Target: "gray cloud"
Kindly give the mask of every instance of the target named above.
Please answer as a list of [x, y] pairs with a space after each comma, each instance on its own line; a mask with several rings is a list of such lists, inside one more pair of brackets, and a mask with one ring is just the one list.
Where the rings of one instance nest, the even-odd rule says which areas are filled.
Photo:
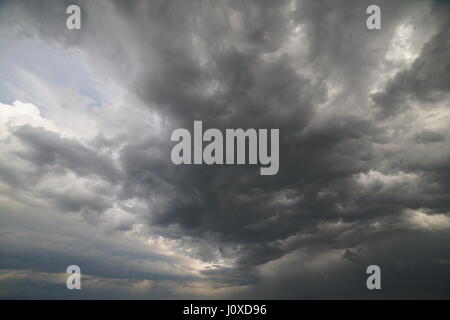
[[[11, 132], [27, 148], [15, 154], [31, 164], [39, 173], [34, 180], [42, 182], [44, 174], [74, 173], [78, 179], [101, 179], [105, 185], [90, 188], [91, 193], [46, 191], [39, 193], [60, 211], [81, 215], [94, 227], [110, 221], [105, 211], [119, 208], [124, 217], [114, 225], [114, 230], [130, 231], [138, 223], [146, 226], [145, 236], [158, 236], [189, 248], [188, 257], [212, 264], [198, 274], [217, 287], [246, 287], [238, 294], [243, 297], [285, 297], [289, 298], [330, 297], [371, 297], [365, 288], [365, 264], [381, 264], [386, 273], [387, 290], [379, 294], [384, 297], [448, 297], [448, 287], [439, 283], [438, 278], [448, 278], [448, 267], [430, 261], [447, 261], [444, 242], [448, 236], [449, 188], [448, 145], [448, 57], [449, 7], [443, 2], [376, 1], [382, 8], [383, 30], [370, 31], [365, 28], [365, 8], [374, 1], [232, 1], [214, 4], [206, 1], [101, 1], [96, 4], [79, 1], [87, 13], [86, 28], [75, 35], [59, 27], [64, 3], [7, 2], [8, 23], [14, 25], [12, 17], [30, 17], [23, 29], [49, 42], [83, 50], [96, 71], [120, 84], [146, 109], [160, 117], [162, 126], [159, 132], [132, 130], [142, 119], [127, 123], [127, 112], [123, 111], [124, 132], [82, 143], [43, 129], [23, 126]], [[176, 127], [191, 127], [194, 120], [202, 120], [205, 127], [226, 128], [280, 128], [280, 170], [277, 176], [260, 177], [253, 166], [175, 166], [170, 161], [170, 133]], [[419, 31], [408, 40], [417, 54], [411, 63], [389, 59], [398, 26], [412, 25]], [[120, 264], [118, 273], [107, 273], [101, 263], [92, 275], [116, 278], [125, 277], [130, 266]], [[12, 186], [19, 185], [19, 174], [0, 169], [2, 176]], [[110, 14], [110, 22], [91, 18], [102, 9]], [[406, 281], [412, 277], [421, 279], [415, 290], [409, 290]], [[149, 273], [135, 272], [131, 278], [146, 279]], [[132, 210], [123, 203], [132, 200], [140, 203]], [[426, 249], [418, 249], [418, 239], [424, 241]], [[434, 24], [430, 27], [424, 22], [430, 15]], [[121, 26], [120, 34], [114, 34], [115, 24]], [[14, 268], [18, 261], [13, 260], [5, 267]], [[229, 266], [220, 265], [222, 260], [232, 261]], [[28, 260], [39, 261], [38, 255]]]
[[448, 93], [450, 86], [448, 53], [450, 48], [448, 43], [450, 22], [445, 14], [448, 13], [449, 8], [448, 4], [438, 0], [433, 7], [434, 13], [440, 20], [440, 30], [433, 37], [422, 49], [421, 54], [414, 62], [409, 69], [399, 73], [388, 83], [384, 91], [373, 95], [374, 102], [380, 107], [383, 115], [389, 115], [397, 113], [408, 107], [411, 101], [419, 102], [421, 103], [442, 101]]
[[114, 181], [118, 178], [119, 173], [109, 158], [103, 157], [94, 150], [90, 149], [75, 141], [63, 138], [54, 133], [40, 129], [35, 129], [31, 127], [22, 126], [13, 133], [22, 142], [29, 146], [28, 153], [19, 155], [37, 166], [41, 169], [49, 168], [49, 170], [67, 169], [73, 171], [81, 176], [91, 174], [95, 174], [109, 181]]

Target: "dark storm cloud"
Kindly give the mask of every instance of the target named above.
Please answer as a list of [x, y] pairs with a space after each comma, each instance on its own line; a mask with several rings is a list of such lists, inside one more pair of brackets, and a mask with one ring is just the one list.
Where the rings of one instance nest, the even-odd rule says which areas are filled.
[[[301, 128], [310, 116], [311, 110], [311, 99], [320, 97], [321, 93], [315, 94], [316, 88], [307, 80], [289, 67], [289, 57], [282, 57], [271, 63], [264, 61], [263, 55], [273, 53], [286, 41], [290, 33], [289, 26], [290, 13], [286, 7], [288, 2], [281, 2], [276, 5], [271, 2], [260, 3], [256, 2], [232, 2], [213, 5], [200, 1], [180, 1], [176, 3], [156, 2], [134, 2], [130, 4], [119, 3], [118, 7], [130, 6], [124, 11], [136, 21], [135, 34], [137, 42], [142, 43], [143, 49], [149, 48], [148, 70], [141, 70], [137, 86], [138, 93], [147, 101], [154, 102], [161, 113], [177, 124], [189, 125], [195, 119], [201, 119], [211, 126], [222, 127], [230, 124], [246, 126], [282, 125]], [[280, 104], [285, 105], [284, 112], [280, 114], [278, 109]]]
[[[448, 231], [431, 233], [423, 232], [404, 233], [387, 235], [370, 243], [361, 250], [356, 248], [351, 250], [353, 253], [358, 252], [358, 259], [353, 262], [342, 259], [338, 253], [334, 259], [320, 256], [320, 251], [316, 250], [309, 252], [295, 252], [284, 264], [276, 265], [265, 271], [267, 279], [256, 284], [249, 292], [236, 298], [273, 299], [276, 291], [276, 299], [333, 299], [337, 298], [346, 299], [396, 299], [400, 297], [406, 299], [440, 299], [448, 297], [448, 283], [450, 275], [448, 265]], [[380, 266], [382, 274], [381, 291], [373, 291], [367, 290], [366, 283], [367, 278], [366, 267], [372, 264], [376, 264]], [[332, 259], [333, 263], [327, 263], [327, 259]]]
[[[137, 41], [153, 43], [157, 66], [148, 71], [142, 70], [142, 76], [137, 85], [137, 91], [146, 100], [158, 106], [160, 112], [176, 125], [191, 126], [194, 119], [203, 120], [207, 127], [280, 128], [281, 169], [276, 177], [258, 177], [252, 168], [216, 168], [198, 167], [158, 170], [159, 165], [140, 161], [142, 167], [137, 166], [135, 158], [143, 147], [130, 145], [124, 152], [124, 167], [126, 172], [138, 173], [138, 183], [150, 194], [159, 194], [155, 178], [143, 180], [141, 176], [156, 175], [160, 179], [171, 183], [172, 192], [162, 192], [167, 199], [165, 209], [150, 218], [153, 223], [167, 226], [171, 224], [181, 225], [187, 233], [196, 236], [208, 233], [215, 233], [221, 241], [240, 242], [247, 248], [239, 253], [254, 257], [256, 264], [284, 254], [276, 249], [270, 249], [267, 242], [286, 238], [327, 219], [334, 220], [343, 218], [350, 221], [360, 217], [359, 211], [367, 213], [366, 218], [398, 212], [401, 208], [395, 204], [385, 204], [382, 199], [363, 199], [356, 205], [351, 204], [358, 198], [357, 188], [352, 181], [353, 175], [371, 169], [371, 142], [383, 133], [375, 125], [355, 116], [337, 115], [316, 126], [310, 123], [316, 111], [314, 107], [327, 99], [327, 88], [322, 80], [313, 79], [304, 74], [302, 69], [296, 70], [294, 57], [286, 54], [275, 55], [272, 60], [266, 59], [267, 55], [278, 51], [292, 34], [294, 22], [305, 24], [308, 32], [307, 43], [310, 47], [310, 63], [318, 65], [319, 75], [328, 76], [332, 67], [341, 72], [341, 82], [356, 92], [365, 85], [354, 86], [364, 77], [364, 69], [372, 68], [370, 61], [370, 42], [363, 28], [356, 28], [356, 23], [364, 24], [364, 5], [303, 2], [292, 8], [289, 3], [233, 2], [212, 6], [201, 1], [188, 6], [185, 2], [170, 3], [152, 2], [145, 5], [136, 2], [124, 9], [125, 4], [118, 5], [128, 15], [132, 15], [140, 27], [137, 33]], [[388, 27], [397, 16], [390, 12], [384, 20]], [[399, 14], [404, 3], [400, 3], [393, 10]], [[343, 34], [331, 36], [341, 25]], [[217, 85], [210, 92], [206, 89], [209, 84]], [[355, 33], [357, 38], [350, 36], [345, 43], [347, 33]], [[340, 41], [328, 41], [326, 35]], [[284, 197], [290, 204], [281, 204]], [[317, 195], [326, 189], [324, 197]], [[338, 202], [344, 209], [337, 210]], [[239, 261], [249, 261], [242, 256]], [[266, 248], [256, 251], [250, 248]]]
[[[163, 226], [178, 225], [189, 235], [200, 238], [213, 233], [212, 241], [238, 243], [242, 247], [237, 253], [237, 263], [242, 266], [255, 266], [280, 257], [297, 248], [305, 245], [323, 250], [324, 242], [335, 248], [353, 247], [371, 237], [382, 237], [383, 232], [373, 236], [368, 236], [366, 226], [375, 221], [389, 221], [407, 208], [441, 210], [448, 185], [438, 182], [438, 193], [430, 191], [427, 178], [420, 187], [408, 181], [400, 181], [391, 187], [384, 187], [382, 181], [366, 190], [353, 181], [355, 176], [379, 167], [379, 158], [371, 144], [386, 141], [384, 128], [357, 116], [335, 115], [323, 123], [316, 125], [311, 121], [316, 113], [315, 106], [327, 100], [328, 92], [323, 80], [337, 74], [344, 89], [338, 102], [350, 104], [367, 103], [372, 79], [366, 76], [376, 65], [376, 57], [387, 48], [386, 42], [397, 21], [411, 12], [406, 2], [381, 2], [386, 9], [383, 16], [384, 30], [372, 38], [364, 27], [364, 2], [298, 2], [296, 10], [289, 9], [287, 3], [272, 5], [265, 3], [248, 2], [240, 7], [236, 1], [215, 8], [200, 1], [194, 5], [151, 3], [142, 13], [128, 7], [127, 14], [134, 14], [137, 21], [152, 21], [141, 40], [159, 44], [155, 47], [157, 68], [144, 74], [136, 89], [145, 100], [158, 105], [159, 111], [178, 125], [190, 127], [194, 119], [203, 120], [208, 127], [258, 127], [280, 128], [281, 169], [276, 177], [258, 177], [252, 168], [218, 168], [194, 167], [160, 171], [148, 163], [139, 169], [134, 165], [132, 145], [127, 150], [124, 165], [125, 171], [156, 173], [162, 179], [171, 183], [172, 192], [165, 193], [166, 205], [163, 210], [150, 218], [151, 223]], [[292, 32], [293, 20], [307, 27], [307, 42], [310, 52], [309, 63], [316, 67], [315, 79], [295, 68], [293, 56], [281, 54], [268, 61], [264, 57], [279, 50]], [[318, 227], [321, 223], [338, 221], [354, 223], [352, 236], [345, 238], [325, 234], [307, 242], [283, 247], [275, 242], [303, 233], [321, 233]], [[413, 70], [435, 54], [442, 60], [449, 51], [444, 42], [438, 53], [434, 53], [433, 44], [441, 43], [448, 30], [444, 22], [439, 32], [423, 50], [413, 66]], [[439, 70], [440, 78], [433, 80], [434, 71], [425, 64], [424, 69], [435, 89], [442, 89], [448, 73], [444, 67]], [[241, 18], [238, 30], [233, 30], [231, 11], [236, 9]], [[152, 194], [160, 186], [141, 181], [143, 189]], [[426, 86], [415, 92], [418, 98], [428, 95]], [[409, 168], [398, 167], [385, 169], [395, 173]], [[213, 14], [219, 9], [229, 14], [217, 17]], [[217, 84], [210, 93], [205, 84]], [[412, 70], [405, 73], [417, 76]], [[154, 21], [160, 25], [152, 29]], [[395, 107], [404, 103], [402, 98]]]
[[[444, 266], [429, 264], [428, 260], [449, 258], [439, 253], [446, 247], [424, 234], [423, 239], [430, 240], [429, 253], [411, 247], [411, 241], [417, 236], [402, 219], [406, 208], [444, 214], [449, 211], [449, 170], [445, 148], [436, 154], [442, 157], [426, 162], [421, 155], [435, 145], [446, 141], [447, 134], [418, 129], [412, 132], [412, 140], [424, 145], [422, 150], [392, 138], [390, 124], [382, 121], [407, 111], [411, 100], [419, 103], [444, 101], [449, 88], [449, 30], [447, 4], [437, 1], [432, 13], [439, 31], [423, 48], [411, 67], [394, 76], [379, 93], [371, 93], [380, 59], [387, 51], [388, 43], [399, 20], [410, 16], [417, 8], [408, 1], [376, 1], [382, 8], [383, 30], [372, 32], [365, 28], [365, 8], [374, 1], [295, 1], [232, 1], [215, 3], [208, 1], [114, 1], [116, 14], [129, 22], [132, 36], [122, 43], [138, 48], [140, 68], [130, 89], [163, 118], [165, 128], [159, 137], [144, 134], [128, 141], [120, 151], [121, 173], [106, 159], [88, 148], [42, 130], [23, 128], [14, 134], [30, 147], [23, 157], [43, 168], [54, 166], [72, 170], [80, 175], [95, 174], [120, 185], [120, 199], [136, 197], [148, 203], [149, 211], [143, 213], [147, 223], [166, 238], [189, 239], [193, 256], [215, 263], [221, 257], [234, 258], [237, 264], [231, 268], [218, 267], [203, 271], [203, 275], [222, 284], [256, 284], [261, 292], [252, 291], [249, 295], [267, 297], [283, 291], [283, 284], [302, 282], [303, 288], [290, 285], [284, 297], [348, 297], [366, 294], [363, 263], [394, 265], [392, 254], [402, 265], [414, 256], [420, 268], [404, 273], [404, 277], [429, 272], [449, 272]], [[205, 128], [280, 128], [280, 172], [274, 176], [259, 176], [252, 166], [175, 166], [170, 161], [170, 132], [179, 126], [191, 129], [194, 120], [202, 120]], [[330, 250], [338, 252], [336, 266], [330, 266], [325, 276], [314, 270], [302, 273], [284, 264], [284, 276], [264, 276], [258, 268], [270, 262], [286, 259], [302, 250], [308, 251], [304, 258], [313, 260]], [[302, 45], [308, 50], [304, 57], [283, 51], [295, 35], [297, 25], [304, 34]], [[58, 204], [69, 211], [78, 211], [84, 206], [103, 211], [103, 204], [90, 204], [90, 199], [65, 199]], [[63, 31], [54, 33], [50, 18], [39, 30], [44, 37], [70, 44]], [[105, 52], [108, 46], [84, 41], [86, 51]], [[448, 296], [448, 286], [436, 284], [436, 296]], [[25, 13], [37, 17], [48, 17], [48, 13], [33, 12], [27, 3]], [[391, 267], [388, 278], [392, 280], [403, 272]], [[408, 294], [400, 285], [386, 294]], [[397, 233], [402, 241], [393, 240], [383, 242], [383, 238]], [[326, 283], [326, 292], [314, 289], [315, 283]], [[384, 117], [371, 117], [369, 113], [379, 109]], [[334, 110], [330, 112], [323, 106], [332, 101]], [[88, 20], [88, 29], [96, 29], [94, 20]], [[448, 232], [442, 231], [438, 238], [447, 239]], [[338, 97], [333, 96], [334, 87], [340, 87]], [[428, 286], [422, 282], [415, 293]], [[373, 104], [373, 110], [358, 112]], [[348, 279], [344, 286], [339, 279]], [[408, 248], [408, 254], [398, 254]]]

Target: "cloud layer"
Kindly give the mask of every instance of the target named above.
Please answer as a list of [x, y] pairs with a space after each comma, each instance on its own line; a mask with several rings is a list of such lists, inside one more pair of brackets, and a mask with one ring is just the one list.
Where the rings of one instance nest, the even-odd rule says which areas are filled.
[[[449, 298], [450, 258], [449, 134], [450, 104], [450, 6], [444, 1], [375, 1], [382, 11], [382, 30], [366, 30], [366, 9], [373, 1], [166, 1], [102, 1], [77, 1], [83, 11], [82, 30], [73, 31], [65, 29], [65, 8], [74, 1], [3, 1], [0, 5], [0, 103], [0, 222], [0, 296], [6, 298], [369, 298]], [[194, 120], [201, 120], [206, 128], [280, 128], [280, 170], [276, 176], [260, 176], [256, 166], [176, 166], [170, 162], [170, 133], [177, 127], [191, 128]], [[86, 284], [79, 294], [65, 289], [65, 267], [76, 263], [86, 275]], [[366, 267], [371, 264], [381, 265], [383, 283], [381, 292], [371, 292], [365, 287]]]

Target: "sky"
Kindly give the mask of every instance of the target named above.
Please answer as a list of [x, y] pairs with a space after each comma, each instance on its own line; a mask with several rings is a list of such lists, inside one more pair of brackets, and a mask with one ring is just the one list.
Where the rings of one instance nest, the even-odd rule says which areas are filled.
[[[450, 2], [420, 0], [327, 0], [131, 1], [1, 0], [0, 9], [0, 299], [450, 299]], [[202, 120], [204, 128], [279, 128], [280, 166], [277, 175], [261, 176], [257, 165], [174, 165], [171, 160], [171, 133], [178, 128], [192, 128], [194, 120]], [[67, 290], [67, 266], [79, 265], [82, 275], [82, 290]], [[66, 8], [73, 3], [81, 7], [81, 30], [68, 30]], [[381, 8], [381, 30], [368, 30], [366, 8], [373, 3]], [[381, 290], [368, 290], [366, 268], [377, 264], [381, 270]]]

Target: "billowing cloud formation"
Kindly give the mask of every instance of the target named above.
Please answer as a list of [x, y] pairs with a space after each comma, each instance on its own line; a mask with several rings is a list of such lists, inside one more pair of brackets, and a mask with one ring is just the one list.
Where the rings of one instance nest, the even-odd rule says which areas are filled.
[[[0, 207], [0, 294], [5, 297], [75, 297], [65, 289], [63, 273], [68, 264], [78, 264], [87, 275], [87, 285], [77, 297], [165, 298], [170, 297], [280, 298], [429, 297], [448, 298], [450, 270], [449, 123], [450, 80], [449, 75], [449, 5], [442, 1], [396, 1], [375, 1], [382, 9], [382, 30], [366, 29], [366, 8], [374, 1], [230, 1], [213, 3], [209, 1], [78, 1], [83, 13], [82, 29], [74, 32], [65, 28], [65, 8], [74, 1], [4, 1], [0, 13], [2, 47], [0, 99], [1, 190]], [[255, 166], [176, 166], [170, 162], [170, 133], [177, 127], [191, 128], [194, 120], [202, 120], [206, 128], [280, 128], [280, 170], [276, 176], [260, 176]], [[383, 291], [373, 293], [365, 288], [366, 267], [372, 263], [382, 266]], [[40, 288], [25, 289], [41, 282]]]

